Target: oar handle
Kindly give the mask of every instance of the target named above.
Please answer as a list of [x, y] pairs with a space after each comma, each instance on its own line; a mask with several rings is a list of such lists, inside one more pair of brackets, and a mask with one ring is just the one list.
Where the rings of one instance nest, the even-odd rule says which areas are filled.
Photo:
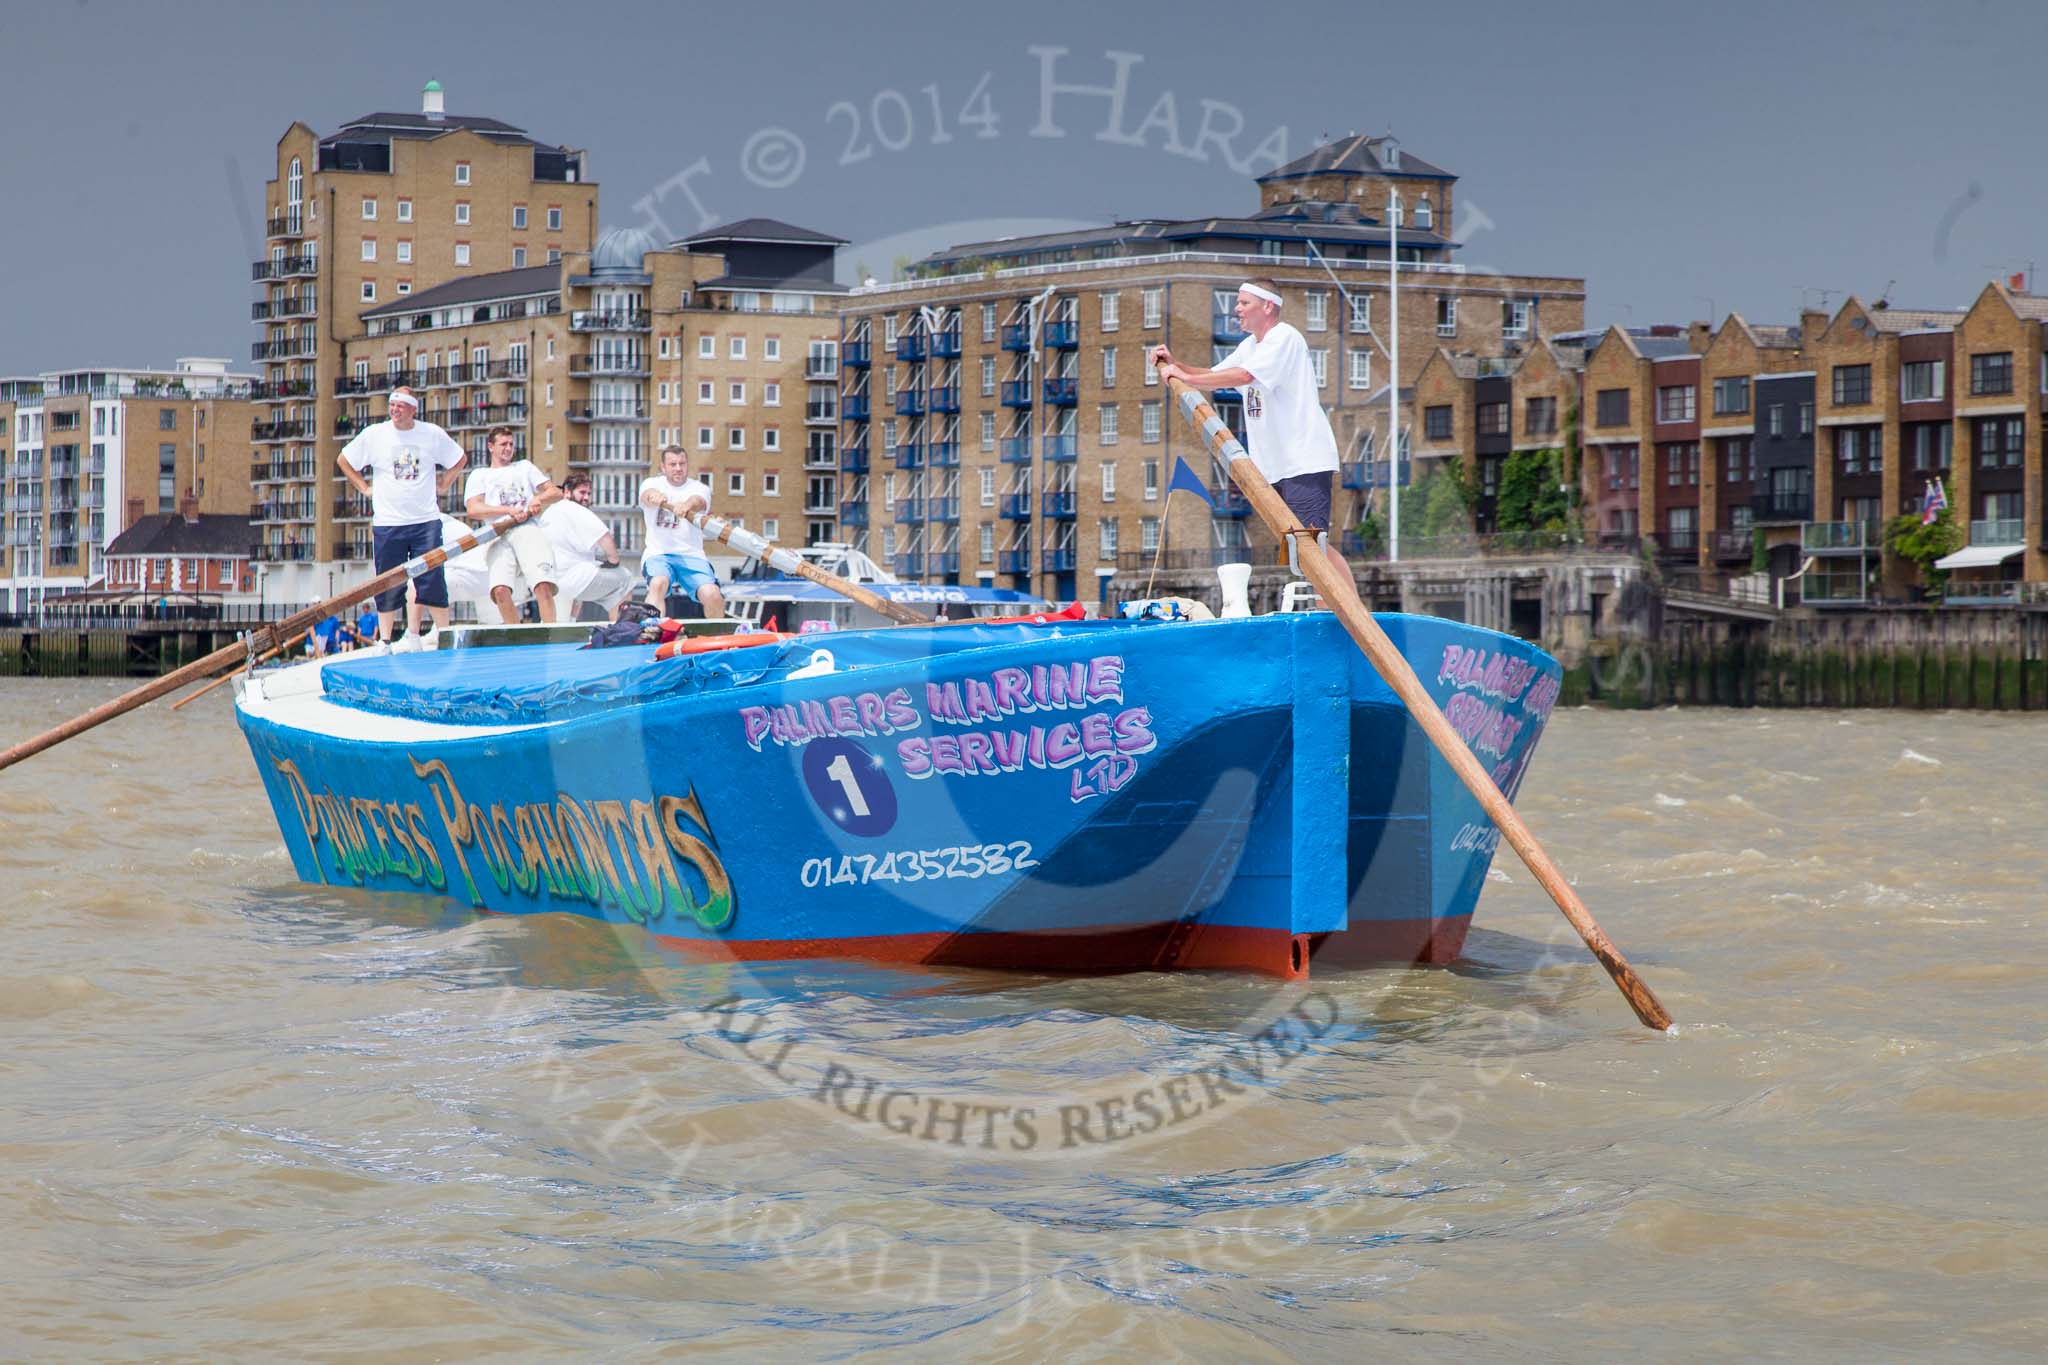
[[[1603, 931], [1485, 769], [1458, 735], [1405, 659], [1364, 606], [1348, 573], [1342, 575], [1319, 549], [1299, 555], [1301, 570], [1444, 758], [1611, 976], [1643, 1024], [1661, 1030], [1671, 1026], [1671, 1016]], [[1283, 541], [1297, 529], [1295, 517], [1203, 395], [1179, 379], [1168, 379], [1171, 392], [1272, 533]]]

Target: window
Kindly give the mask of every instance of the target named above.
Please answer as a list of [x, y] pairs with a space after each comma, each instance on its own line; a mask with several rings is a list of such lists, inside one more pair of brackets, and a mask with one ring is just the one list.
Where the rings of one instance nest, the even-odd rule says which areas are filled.
[[396, 260], [402, 264], [412, 262], [412, 242], [408, 240], [401, 240], [396, 245]]
[[1753, 442], [1748, 438], [1724, 438], [1720, 443], [1723, 459], [1725, 481], [1731, 483], [1753, 481], [1756, 475], [1755, 459]]
[[1531, 435], [1547, 435], [1557, 432], [1557, 398], [1552, 397], [1530, 397], [1525, 400], [1525, 433]]
[[360, 293], [361, 302], [375, 302], [377, 295], [377, 288], [375, 280], [365, 280], [361, 282]]
[[1900, 368], [1900, 398], [1906, 402], [1936, 400], [1946, 397], [1945, 372], [1945, 361], [1906, 362]]
[[1841, 427], [1835, 429], [1835, 452], [1841, 474], [1851, 476], [1866, 474], [1874, 475], [1882, 473], [1881, 441], [1882, 427]]
[[1116, 379], [1117, 365], [1117, 352], [1115, 347], [1105, 347], [1102, 351], [1102, 379], [1105, 386], [1114, 384]]
[[1119, 430], [1119, 418], [1117, 405], [1105, 403], [1100, 410], [1100, 444], [1105, 445], [1113, 445], [1117, 443]]
[[553, 407], [555, 403], [555, 384], [551, 381], [544, 385], [544, 406]]
[[734, 360], [745, 360], [747, 353], [746, 337], [742, 335], [732, 335], [728, 341], [728, 358]]
[[1141, 439], [1144, 444], [1158, 444], [1162, 438], [1162, 424], [1163, 412], [1161, 403], [1154, 401], [1141, 404]]
[[1872, 368], [1867, 364], [1839, 365], [1832, 368], [1832, 401], [1835, 406], [1854, 405], [1868, 403], [1871, 397], [1870, 373]]
[[1973, 441], [1978, 468], [2018, 467], [2022, 461], [2022, 446], [2024, 431], [2024, 417], [1979, 418], [1972, 421]]
[[1699, 447], [1695, 442], [1665, 443], [1659, 447], [1665, 468], [1666, 484], [1671, 487], [1692, 486], [1699, 484]]
[[[762, 496], [767, 497], [779, 497], [779, 471], [764, 471], [762, 475]], [[764, 532], [772, 537], [773, 532]]]
[[776, 337], [766, 337], [763, 343], [763, 357], [765, 361], [774, 362], [780, 361], [781, 357], [780, 339]]
[[1678, 551], [1689, 551], [1698, 549], [1697, 507], [1674, 507], [1667, 511], [1667, 549]]
[[456, 162], [455, 171], [455, 184], [460, 185], [467, 185], [471, 183], [471, 164], [465, 161]]
[[1140, 520], [1141, 538], [1141, 550], [1148, 554], [1155, 553], [1159, 547], [1159, 520], [1155, 517], [1147, 517]]
[[1432, 228], [1433, 220], [1433, 208], [1431, 203], [1427, 198], [1418, 197], [1415, 203], [1414, 219], [1416, 228], [1427, 229]]
[[701, 334], [698, 341], [698, 356], [702, 359], [715, 359], [715, 337], [710, 334]]
[[175, 408], [160, 408], [159, 413], [159, 430], [168, 431], [175, 431], [177, 427], [177, 412]]
[[709, 426], [698, 426], [697, 431], [697, 444], [700, 449], [712, 449], [715, 443], [714, 429]]
[[997, 320], [997, 306], [993, 303], [984, 303], [981, 307], [981, 329], [983, 341], [995, 340]]
[[996, 439], [996, 420], [993, 412], [982, 412], [980, 416], [980, 449], [985, 452], [994, 450]]
[[515, 230], [525, 230], [528, 226], [528, 209], [525, 204], [513, 205], [512, 214], [512, 225]]
[[562, 227], [562, 211], [560, 207], [552, 206], [547, 209], [547, 230], [552, 231], [560, 231]]
[[1143, 326], [1149, 329], [1161, 327], [1163, 321], [1163, 306], [1164, 292], [1162, 287], [1147, 287], [1141, 291]]
[[1971, 374], [1970, 391], [1972, 395], [1997, 395], [2013, 393], [2013, 372], [2012, 353], [2008, 352], [1973, 354], [1970, 359]]
[[1328, 330], [1328, 310], [1329, 296], [1327, 291], [1314, 290], [1305, 292], [1305, 330], [1312, 332], [1323, 332]]
[[1811, 435], [1814, 427], [1814, 404], [1809, 402], [1799, 404], [1799, 435]]
[[374, 197], [366, 197], [361, 200], [361, 218], [365, 221], [373, 221], [377, 220], [378, 202]]
[[1902, 429], [1903, 438], [1914, 472], [1930, 474], [1946, 471], [1951, 465], [1953, 427], [1947, 422], [1907, 423]]
[[378, 258], [378, 246], [376, 238], [361, 238], [360, 247], [360, 260], [367, 262], [375, 262]]
[[1348, 353], [1348, 387], [1355, 391], [1369, 390], [1371, 377], [1371, 353], [1363, 350], [1353, 350]]
[[402, 198], [397, 201], [397, 221], [401, 223], [408, 223], [413, 221], [413, 202], [407, 198]]
[[1476, 412], [1477, 434], [1483, 436], [1506, 436], [1509, 430], [1508, 403], [1501, 401], [1477, 404]]
[[728, 440], [727, 449], [735, 451], [741, 451], [746, 449], [745, 429], [740, 426], [729, 426], [728, 431]]
[[1436, 330], [1438, 336], [1446, 337], [1455, 336], [1457, 329], [1457, 298], [1453, 296], [1441, 296], [1437, 299], [1436, 318]]
[[1696, 417], [1696, 387], [1689, 385], [1660, 386], [1657, 391], [1657, 421], [1661, 423], [1690, 422]]
[[1099, 523], [1099, 558], [1106, 560], [1114, 559], [1118, 553], [1119, 531], [1119, 523], [1113, 519], [1105, 519]]
[[996, 390], [996, 360], [992, 357], [983, 357], [980, 362], [980, 394], [984, 397], [994, 396]]
[[996, 471], [991, 468], [984, 468], [978, 471], [979, 479], [979, 499], [981, 507], [994, 507], [996, 497]]
[[764, 406], [780, 407], [780, 383], [775, 381], [764, 381], [762, 402]]
[[550, 247], [547, 253], [546, 263], [551, 264], [559, 263], [561, 256], [560, 249]]
[[1105, 461], [1100, 468], [1101, 499], [1106, 503], [1116, 499], [1117, 467], [1115, 461]]
[[518, 269], [526, 268], [528, 261], [527, 247], [522, 246], [515, 246], [512, 253], [513, 259], [513, 268]]
[[1614, 491], [1637, 488], [1639, 481], [1638, 449], [1633, 444], [1607, 447], [1604, 462], [1607, 490]]
[[1527, 300], [1508, 300], [1503, 302], [1503, 336], [1509, 338], [1518, 338], [1525, 337], [1529, 334], [1532, 305]]
[[773, 541], [779, 537], [779, 518], [769, 517], [763, 519], [762, 528], [762, 535], [767, 539]]
[[1715, 379], [1714, 386], [1714, 412], [1718, 415], [1747, 414], [1750, 410], [1750, 380], [1748, 376], [1734, 376]]
[[697, 402], [701, 404], [707, 404], [715, 402], [714, 383], [710, 380], [700, 380], [698, 384]]
[[467, 225], [470, 221], [470, 203], [466, 201], [458, 201], [454, 207], [454, 221], [456, 225]]
[[744, 405], [746, 401], [746, 383], [742, 381], [731, 381], [729, 385], [727, 402], [731, 405]]
[[470, 262], [470, 245], [466, 243], [456, 243], [454, 250], [454, 263], [458, 266], [468, 266]]
[[1356, 333], [1366, 333], [1370, 331], [1370, 296], [1361, 293], [1347, 294], [1348, 318], [1349, 331]]
[[740, 497], [745, 495], [745, 476], [743, 471], [728, 471], [727, 492], [727, 497]]
[[1596, 426], [1626, 426], [1630, 420], [1630, 391], [1624, 388], [1599, 390], [1596, 397]]
[[779, 428], [771, 426], [763, 429], [763, 450], [767, 452], [780, 452]]
[[1106, 332], [1118, 330], [1119, 322], [1120, 294], [1115, 292], [1107, 292], [1100, 295], [1100, 330]]
[[1319, 390], [1328, 384], [1328, 370], [1329, 348], [1309, 348], [1309, 355], [1315, 385]]
[[1452, 408], [1448, 405], [1437, 405], [1425, 408], [1424, 417], [1425, 438], [1432, 441], [1442, 441], [1452, 439]]
[[983, 563], [993, 560], [995, 529], [992, 523], [982, 523], [978, 529], [978, 542], [979, 558]]

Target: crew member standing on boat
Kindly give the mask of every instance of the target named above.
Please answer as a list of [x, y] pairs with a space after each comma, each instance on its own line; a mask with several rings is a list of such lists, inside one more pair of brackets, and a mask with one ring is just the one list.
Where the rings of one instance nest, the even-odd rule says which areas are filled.
[[[388, 420], [368, 426], [346, 445], [336, 459], [341, 471], [358, 493], [371, 499], [374, 564], [380, 574], [440, 545], [438, 497], [458, 479], [467, 454], [440, 426], [417, 420], [420, 401], [408, 388], [399, 387], [388, 397]], [[449, 600], [444, 575], [438, 566], [412, 580], [414, 599], [406, 608], [408, 632], [398, 649], [421, 649], [420, 612], [425, 606], [437, 630], [449, 622]], [[372, 648], [388, 651], [401, 604], [407, 604], [406, 584], [378, 593], [377, 643]]]
[[[1259, 278], [1239, 285], [1235, 314], [1247, 336], [1219, 366], [1208, 368], [1177, 363], [1165, 345], [1154, 346], [1148, 354], [1163, 380], [1178, 378], [1197, 390], [1239, 389], [1242, 395], [1250, 457], [1304, 527], [1326, 531], [1330, 525], [1334, 479], [1339, 463], [1337, 446], [1321, 398], [1307, 346], [1300, 332], [1280, 317], [1284, 301], [1276, 282]], [[1348, 576], [1351, 570], [1333, 546], [1328, 555]]]
[[532, 517], [562, 498], [562, 492], [528, 459], [516, 457], [516, 435], [510, 427], [496, 427], [487, 435], [488, 466], [472, 471], [465, 485], [466, 510], [473, 520], [486, 524], [509, 517], [517, 524], [488, 547], [490, 595], [505, 623], [516, 624], [520, 617], [513, 586], [522, 576], [530, 587], [542, 622], [553, 621], [557, 578], [553, 541]]
[[702, 531], [684, 515], [692, 511], [709, 512], [711, 492], [707, 484], [690, 476], [689, 457], [680, 445], [667, 445], [661, 453], [661, 473], [644, 480], [639, 498], [646, 524], [646, 543], [641, 572], [648, 582], [647, 603], [662, 612], [671, 589], [698, 600], [707, 618], [724, 617], [725, 602], [704, 549]]

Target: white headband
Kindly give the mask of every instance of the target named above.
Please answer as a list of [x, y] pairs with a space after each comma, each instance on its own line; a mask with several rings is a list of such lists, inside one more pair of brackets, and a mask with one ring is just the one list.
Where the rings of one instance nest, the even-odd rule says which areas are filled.
[[1258, 298], [1266, 301], [1277, 307], [1283, 306], [1283, 300], [1280, 295], [1259, 285], [1250, 282], [1246, 282], [1239, 285], [1240, 292], [1247, 292]]
[[391, 394], [389, 404], [406, 404], [418, 409], [421, 405], [418, 397], [409, 392], [398, 391]]

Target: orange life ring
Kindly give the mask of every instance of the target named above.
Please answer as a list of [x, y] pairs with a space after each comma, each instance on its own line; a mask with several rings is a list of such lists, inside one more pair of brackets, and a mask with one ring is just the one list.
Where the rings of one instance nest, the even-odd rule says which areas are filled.
[[796, 637], [792, 634], [781, 632], [751, 632], [716, 635], [680, 636], [658, 646], [654, 658], [661, 659], [783, 642]]

